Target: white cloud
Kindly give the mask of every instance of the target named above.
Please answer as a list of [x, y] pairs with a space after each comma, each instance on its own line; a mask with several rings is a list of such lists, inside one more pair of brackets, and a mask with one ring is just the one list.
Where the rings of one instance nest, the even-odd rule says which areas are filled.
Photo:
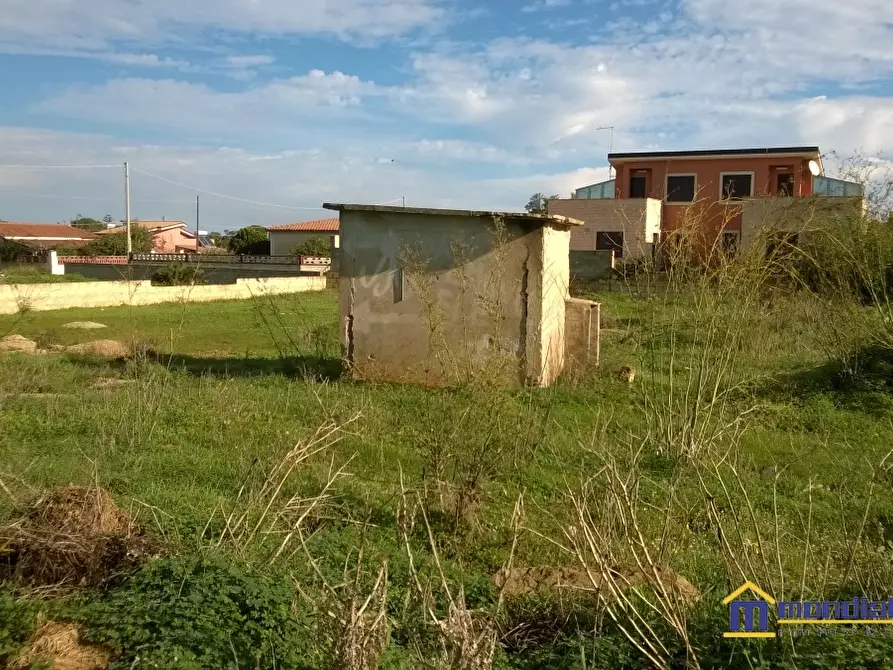
[[226, 58], [228, 65], [238, 68], [245, 68], [254, 67], [272, 64], [276, 61], [275, 57], [268, 55], [231, 55]]
[[364, 99], [383, 94], [375, 84], [340, 72], [326, 73], [319, 70], [313, 70], [303, 76], [274, 80], [241, 92], [219, 92], [205, 84], [184, 82], [171, 79], [160, 80], [139, 78], [117, 79], [98, 86], [78, 86], [67, 89], [58, 95], [35, 106], [34, 111], [134, 125], [145, 125], [197, 132], [244, 136], [245, 128], [253, 128], [259, 133], [269, 130], [295, 129], [296, 115], [314, 113], [332, 120], [339, 114], [359, 113], [360, 104]]
[[[428, 0], [301, 0], [300, 4], [289, 0], [217, 0], [210, 9], [206, 0], [96, 0], [84, 1], [64, 0], [4, 0], [0, 20], [0, 45], [101, 50], [116, 42], [181, 42], [187, 46], [208, 30], [279, 35], [329, 34], [341, 37], [382, 38], [400, 34], [435, 23], [443, 17], [443, 11]], [[215, 42], [223, 36], [215, 33]]]

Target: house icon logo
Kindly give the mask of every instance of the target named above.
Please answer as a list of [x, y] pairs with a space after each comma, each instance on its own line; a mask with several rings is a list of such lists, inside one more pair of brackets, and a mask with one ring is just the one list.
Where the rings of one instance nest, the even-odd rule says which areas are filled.
[[[776, 600], [752, 582], [747, 581], [723, 600], [723, 604], [729, 606], [729, 631], [722, 634], [728, 638], [775, 638], [777, 633], [769, 631], [769, 614], [770, 606], [776, 605]], [[748, 599], [742, 596], [748, 591], [758, 599]]]

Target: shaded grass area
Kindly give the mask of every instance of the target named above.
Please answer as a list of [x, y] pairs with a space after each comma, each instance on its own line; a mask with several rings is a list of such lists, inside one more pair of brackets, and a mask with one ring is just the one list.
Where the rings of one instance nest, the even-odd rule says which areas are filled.
[[[699, 479], [711, 476], [674, 455], [650, 450], [639, 460], [629, 457], [625, 445], [643, 435], [643, 386], [619, 381], [615, 373], [624, 365], [648, 366], [647, 352], [669, 337], [659, 320], [648, 319], [640, 297], [613, 292], [603, 297], [602, 367], [570, 374], [553, 388], [520, 392], [440, 391], [387, 384], [358, 384], [338, 378], [336, 295], [329, 292], [238, 302], [30, 313], [0, 319], [0, 330], [67, 345], [100, 336], [152, 343], [155, 354], [124, 364], [65, 356], [0, 356], [0, 478], [10, 494], [0, 496], [5, 511], [42, 488], [98, 482], [185, 557], [211, 553], [231, 568], [198, 568], [199, 583], [243, 593], [300, 626], [288, 629], [263, 649], [292, 649], [284, 667], [326, 667], [327, 644], [310, 621], [314, 608], [296, 595], [296, 615], [280, 612], [292, 583], [321, 599], [324, 578], [338, 584], [361, 546], [370, 562], [389, 561], [388, 615], [396, 622], [382, 667], [420, 667], [415, 616], [409, 609], [411, 570], [399, 532], [401, 484], [427, 502], [438, 498], [442, 481], [474, 496], [461, 510], [440, 501], [429, 503], [429, 520], [447, 578], [463, 587], [470, 607], [490, 607], [499, 597], [490, 577], [504, 565], [513, 548], [512, 518], [519, 494], [526, 498], [524, 525], [512, 554], [515, 565], [565, 565], [574, 560], [560, 545], [574, 520], [569, 494], [604, 467], [606, 455], [634, 463], [640, 475], [642, 524], [657, 536], [666, 520], [657, 510], [669, 486], [674, 494], [673, 538], [661, 559], [684, 574], [703, 596], [690, 622], [709, 667], [784, 667], [783, 651], [763, 642], [746, 648], [721, 639], [728, 613], [717, 604], [731, 590]], [[749, 429], [740, 438], [734, 463], [761, 528], [781, 528], [780, 535], [801, 536], [805, 500], [809, 498], [812, 542], [835, 567], [855, 563], [846, 580], [852, 595], [893, 589], [874, 567], [889, 562], [893, 525], [892, 481], [878, 465], [889, 450], [893, 409], [887, 388], [871, 385], [854, 389], [834, 384], [837, 373], [802, 328], [796, 297], [769, 301], [753, 320], [760, 337], [744, 345], [750, 381], [735, 397], [736, 406], [754, 408]], [[360, 417], [322, 457], [310, 459], [289, 491], [310, 497], [324, 485], [335, 462], [349, 471], [307, 529], [307, 549], [316, 566], [301, 552], [282, 565], [257, 564], [269, 545], [240, 553], [214, 545], [245, 487], [261, 483], [280, 456], [328, 421], [343, 421], [359, 413]], [[497, 659], [498, 667], [614, 668], [649, 666], [610, 623], [593, 636], [587, 608], [537, 599], [505, 616], [541, 623], [537, 644], [513, 642]], [[144, 572], [129, 587], [66, 602], [70, 618], [92, 622], [94, 639], [112, 644], [127, 661], [139, 645], [138, 622], [109, 612], [159, 606], [154, 589], [177, 602], [162, 584], [195, 571], [188, 558]], [[431, 571], [434, 559], [422, 526], [416, 526], [408, 540], [423, 570]], [[226, 657], [231, 628], [204, 624], [215, 663]], [[801, 667], [814, 667], [836, 656], [828, 641], [807, 642]], [[152, 658], [164, 665], [189, 641], [151, 639]], [[853, 536], [861, 526], [865, 551], [852, 561], [839, 541], [841, 524]], [[736, 521], [745, 508], [739, 491], [723, 501], [716, 488], [719, 514]], [[276, 585], [261, 593], [228, 569], [263, 574]], [[882, 667], [870, 643], [857, 666], [843, 658], [823, 667]], [[798, 575], [804, 558], [794, 550], [777, 559], [790, 575]], [[109, 326], [103, 331], [66, 331], [63, 323], [89, 319]], [[92, 386], [100, 376], [134, 381], [112, 389]], [[209, 602], [205, 611], [230, 612], [230, 604]], [[164, 631], [186, 625], [170, 612]], [[671, 649], [679, 667], [686, 667], [685, 649]], [[238, 638], [247, 648], [264, 636], [258, 623], [257, 638]], [[267, 615], [244, 614], [253, 627]], [[0, 612], [20, 610], [0, 598]], [[260, 667], [278, 667], [265, 654]], [[680, 297], [683, 320], [691, 306]], [[197, 602], [207, 595], [197, 584]]]
[[0, 267], [0, 284], [31, 284], [62, 283], [81, 282], [88, 281], [87, 278], [76, 274], [52, 275], [41, 267], [14, 265], [6, 264]]

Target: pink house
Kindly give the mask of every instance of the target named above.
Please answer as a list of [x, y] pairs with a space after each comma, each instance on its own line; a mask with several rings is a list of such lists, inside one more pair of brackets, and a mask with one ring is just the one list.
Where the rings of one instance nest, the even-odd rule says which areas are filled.
[[[195, 233], [188, 230], [187, 224], [182, 221], [150, 220], [133, 221], [131, 225], [137, 225], [149, 229], [153, 239], [153, 251], [157, 253], [195, 253], [198, 247]], [[123, 233], [125, 229], [122, 225], [102, 232], [98, 234], [112, 234]]]

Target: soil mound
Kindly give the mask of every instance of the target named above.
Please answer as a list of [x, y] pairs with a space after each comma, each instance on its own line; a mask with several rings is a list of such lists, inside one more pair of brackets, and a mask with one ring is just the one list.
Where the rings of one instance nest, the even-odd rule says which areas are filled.
[[37, 343], [18, 334], [11, 334], [4, 337], [0, 338], [0, 352], [6, 352], [17, 351], [33, 353], [37, 350]]
[[71, 486], [54, 491], [35, 501], [21, 517], [0, 528], [0, 574], [32, 585], [65, 584], [88, 586], [99, 584], [120, 570], [134, 567], [147, 558], [157, 555], [159, 546], [143, 535], [143, 530], [133, 521], [128, 513], [118, 508], [105, 489]]
[[116, 340], [97, 340], [66, 347], [64, 352], [72, 354], [96, 356], [100, 357], [116, 359], [124, 359], [130, 357], [132, 353], [130, 347]]

